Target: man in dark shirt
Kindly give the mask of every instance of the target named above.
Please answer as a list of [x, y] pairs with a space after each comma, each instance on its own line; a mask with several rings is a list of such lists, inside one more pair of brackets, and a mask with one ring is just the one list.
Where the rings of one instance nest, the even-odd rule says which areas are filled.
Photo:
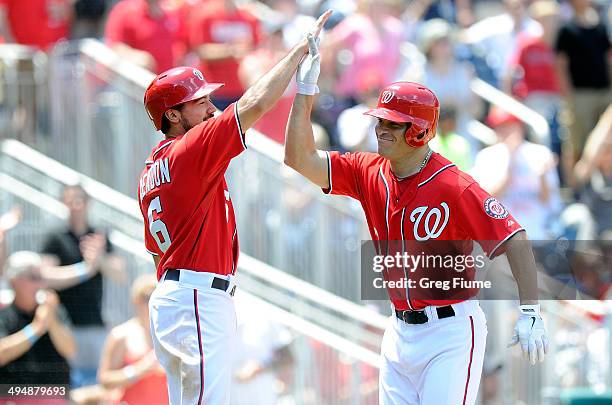
[[55, 256], [58, 265], [64, 266], [82, 262], [88, 253], [99, 256], [99, 272], [94, 276], [78, 284], [58, 292], [61, 303], [65, 306], [74, 327], [73, 331], [79, 347], [78, 354], [71, 363], [71, 384], [73, 388], [96, 383], [96, 375], [102, 348], [107, 332], [102, 316], [103, 280], [103, 274], [116, 274], [123, 271], [123, 263], [120, 258], [112, 253], [112, 247], [106, 236], [98, 232], [88, 224], [88, 196], [81, 186], [66, 186], [63, 195], [63, 200], [69, 210], [68, 228], [50, 234], [43, 245], [42, 253]]
[[586, 137], [595, 126], [599, 118], [609, 104], [612, 97], [610, 82], [610, 41], [605, 23], [599, 16], [596, 10], [590, 6], [590, 0], [571, 0], [570, 3], [574, 9], [574, 17], [560, 29], [555, 46], [557, 54], [557, 63], [561, 90], [568, 100], [572, 118], [570, 124], [570, 137], [564, 148], [574, 163], [578, 160], [586, 142]]
[[15, 294], [13, 303], [5, 308], [0, 309], [0, 383], [5, 384], [46, 384], [67, 385], [69, 381], [69, 368], [66, 360], [74, 356], [77, 350], [75, 341], [69, 327], [69, 319], [65, 310], [59, 303], [58, 297], [54, 292], [46, 291], [40, 294], [41, 290], [45, 285], [41, 276], [41, 258], [37, 253], [24, 251], [12, 254], [7, 260], [6, 273]]

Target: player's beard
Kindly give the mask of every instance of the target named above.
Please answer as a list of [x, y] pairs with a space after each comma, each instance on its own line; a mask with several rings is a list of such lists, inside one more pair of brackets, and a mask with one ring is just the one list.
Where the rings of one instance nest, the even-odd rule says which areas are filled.
[[[181, 126], [182, 126], [185, 133], [200, 123], [202, 122], [199, 122], [194, 124], [190, 123], [188, 119], [185, 117], [181, 117]], [[201, 121], [203, 122], [207, 121], [209, 119], [214, 117], [214, 114], [209, 114]]]

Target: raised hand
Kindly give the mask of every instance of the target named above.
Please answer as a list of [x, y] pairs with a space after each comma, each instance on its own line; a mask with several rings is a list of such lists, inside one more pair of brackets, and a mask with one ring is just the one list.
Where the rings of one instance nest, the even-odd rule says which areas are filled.
[[308, 34], [307, 39], [309, 48], [309, 52], [299, 65], [296, 76], [297, 86], [297, 90], [299, 94], [308, 95], [313, 95], [319, 93], [319, 89], [317, 85], [320, 72], [320, 55], [318, 49], [318, 39], [311, 34]]
[[80, 247], [81, 253], [85, 261], [90, 267], [95, 268], [99, 267], [102, 259], [106, 252], [106, 239], [104, 235], [100, 234], [93, 234], [91, 235], [87, 235], [81, 238], [80, 243]]
[[316, 39], [320, 36], [319, 35], [325, 24], [333, 12], [332, 10], [328, 10], [320, 16], [317, 20], [314, 25], [304, 38], [299, 45], [303, 52], [305, 54], [309, 52], [309, 48], [308, 37], [311, 36]]

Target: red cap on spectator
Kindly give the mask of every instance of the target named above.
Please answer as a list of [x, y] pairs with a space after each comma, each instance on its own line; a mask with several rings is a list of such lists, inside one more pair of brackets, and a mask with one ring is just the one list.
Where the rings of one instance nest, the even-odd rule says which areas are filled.
[[522, 123], [517, 117], [498, 107], [493, 106], [490, 111], [487, 117], [486, 122], [491, 128], [496, 128], [502, 125], [510, 123]]

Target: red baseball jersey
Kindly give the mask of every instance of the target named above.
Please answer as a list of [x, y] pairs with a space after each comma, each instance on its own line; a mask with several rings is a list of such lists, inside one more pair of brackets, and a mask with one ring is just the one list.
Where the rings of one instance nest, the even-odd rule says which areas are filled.
[[[503, 243], [522, 229], [518, 223], [496, 199], [483, 190], [473, 178], [459, 170], [453, 163], [434, 152], [421, 172], [404, 179], [399, 179], [393, 174], [388, 160], [374, 153], [348, 153], [328, 152], [329, 189], [323, 192], [352, 197], [360, 201], [365, 213], [372, 240], [385, 242], [377, 244], [382, 254], [393, 255], [397, 250], [389, 251], [389, 246], [413, 246], [433, 241], [451, 241], [456, 254], [471, 254], [474, 242], [478, 242], [488, 257], [492, 258], [504, 251]], [[400, 293], [388, 291], [395, 308], [400, 310], [421, 309], [429, 305], [446, 305], [466, 299], [422, 299], [411, 297], [411, 289], [407, 288]]]
[[166, 269], [185, 269], [226, 275], [235, 273], [239, 250], [234, 212], [224, 175], [231, 159], [246, 149], [237, 111], [237, 106], [234, 102], [221, 114], [194, 127], [184, 135], [161, 141], [146, 160], [144, 169], [140, 177], [138, 192], [139, 203], [145, 226], [145, 246], [150, 253], [160, 257], [157, 273], [158, 280]]

